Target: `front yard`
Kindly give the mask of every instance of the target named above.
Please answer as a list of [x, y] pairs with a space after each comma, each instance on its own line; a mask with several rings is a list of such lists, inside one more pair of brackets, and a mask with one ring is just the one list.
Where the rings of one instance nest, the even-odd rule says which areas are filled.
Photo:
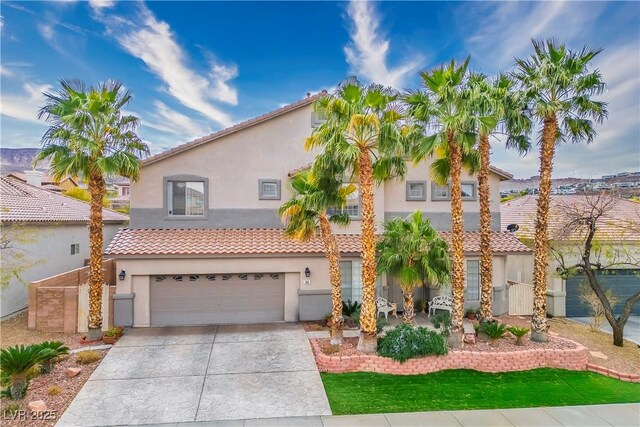
[[324, 373], [320, 374], [334, 415], [447, 410], [514, 408], [640, 402], [640, 384], [629, 383], [602, 376], [597, 373], [543, 368], [529, 371], [493, 374], [467, 370], [451, 370], [422, 375], [400, 376], [361, 372], [337, 374]]

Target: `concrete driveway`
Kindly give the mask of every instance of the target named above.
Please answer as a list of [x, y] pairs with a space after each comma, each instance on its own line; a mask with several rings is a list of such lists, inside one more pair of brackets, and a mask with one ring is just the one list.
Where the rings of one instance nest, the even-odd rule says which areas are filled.
[[57, 426], [100, 426], [175, 423], [183, 422], [327, 415], [332, 413], [305, 332], [299, 324], [270, 324], [208, 327], [142, 328], [131, 330], [112, 348], [58, 422]]
[[[624, 338], [637, 344], [640, 345], [640, 316], [630, 316], [628, 319], [624, 329]], [[570, 319], [589, 326], [591, 318], [589, 317], [572, 317]], [[601, 329], [601, 330], [609, 333], [613, 333], [611, 327], [606, 321], [605, 324]]]

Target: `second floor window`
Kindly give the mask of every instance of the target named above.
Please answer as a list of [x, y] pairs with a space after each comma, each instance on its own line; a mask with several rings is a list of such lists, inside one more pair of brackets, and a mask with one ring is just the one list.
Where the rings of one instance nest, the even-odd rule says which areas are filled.
[[[435, 201], [451, 200], [450, 183], [443, 185], [438, 185], [434, 183], [432, 189], [432, 195], [431, 199]], [[463, 201], [472, 201], [476, 200], [477, 196], [476, 182], [463, 182], [461, 185], [461, 195]]]
[[328, 209], [327, 213], [330, 215], [341, 213], [346, 213], [352, 218], [360, 218], [360, 203], [359, 188], [355, 191], [347, 196], [347, 200], [345, 205], [341, 207], [337, 207]]
[[203, 216], [205, 200], [204, 195], [204, 182], [200, 181], [168, 181], [167, 189], [168, 213], [171, 216]]

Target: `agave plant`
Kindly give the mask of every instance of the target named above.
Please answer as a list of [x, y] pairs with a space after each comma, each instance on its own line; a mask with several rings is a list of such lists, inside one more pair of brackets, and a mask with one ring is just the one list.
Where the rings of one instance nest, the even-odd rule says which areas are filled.
[[522, 327], [512, 326], [506, 329], [517, 338], [515, 344], [518, 345], [523, 345], [523, 341], [522, 340], [525, 335], [530, 332], [530, 328]]
[[41, 369], [42, 373], [48, 373], [52, 371], [55, 360], [58, 356], [64, 355], [69, 353], [69, 348], [59, 341], [54, 341], [50, 342], [46, 341], [34, 346], [44, 350], [48, 349], [51, 350], [48, 357], [42, 360], [41, 365]]
[[11, 397], [15, 400], [22, 399], [26, 392], [28, 384], [27, 374], [32, 367], [48, 359], [55, 357], [54, 351], [50, 348], [43, 348], [38, 345], [25, 346], [23, 345], [16, 346], [0, 350], [0, 368], [2, 375], [7, 377], [9, 381], [9, 389]]

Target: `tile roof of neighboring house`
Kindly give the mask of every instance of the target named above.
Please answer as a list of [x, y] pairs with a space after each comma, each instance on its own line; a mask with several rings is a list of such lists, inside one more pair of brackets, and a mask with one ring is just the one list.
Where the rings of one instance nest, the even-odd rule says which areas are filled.
[[[68, 179], [76, 186], [78, 186], [77, 181], [71, 177], [67, 177], [57, 181], [51, 177], [44, 174], [41, 178], [41, 182], [43, 186], [48, 185], [52, 185], [58, 188], [55, 184], [59, 183]], [[27, 178], [25, 174], [17, 172], [13, 172], [6, 175], [12, 177], [13, 177], [23, 182], [27, 182]], [[61, 190], [54, 190], [52, 191], [63, 191]]]
[[142, 165], [147, 165], [182, 152], [194, 147], [214, 141], [225, 136], [239, 131], [264, 122], [299, 108], [309, 105], [326, 93], [325, 90], [314, 95], [310, 95], [305, 98], [262, 115], [239, 123], [230, 127], [186, 143], [147, 158], [142, 161]]
[[[640, 204], [620, 198], [615, 198], [613, 208], [606, 213], [597, 224], [596, 237], [603, 240], [627, 240], [640, 241]], [[538, 196], [532, 195], [527, 195], [501, 203], [501, 229], [505, 230], [509, 224], [516, 224], [520, 227], [516, 233], [519, 238], [533, 239], [534, 235]], [[571, 236], [563, 232], [562, 227], [568, 220], [561, 214], [568, 209], [573, 209], [577, 206], [587, 206], [587, 197], [597, 197], [595, 196], [573, 195], [551, 195], [550, 200], [549, 231], [550, 238], [561, 235], [563, 240], [570, 240]]]
[[[522, 243], [513, 233], [500, 231], [499, 233], [495, 231], [491, 233], [491, 246], [493, 254], [526, 253], [531, 253], [531, 249]], [[464, 231], [464, 252], [467, 254], [480, 254], [480, 231]], [[438, 233], [450, 244], [451, 242], [452, 232], [441, 232]]]
[[[29, 185], [15, 178], [6, 176], [0, 176], [0, 221], [5, 222], [72, 222], [87, 223], [89, 219], [89, 204], [45, 189]], [[128, 216], [103, 208], [103, 222], [108, 223], [124, 223], [130, 220]]]
[[[513, 175], [501, 169], [497, 168], [493, 166], [490, 166], [490, 171], [494, 173], [500, 177], [501, 181], [513, 179]], [[312, 163], [302, 166], [288, 172], [288, 176], [291, 177], [295, 175], [312, 167]]]
[[[282, 229], [120, 229], [104, 253], [111, 255], [179, 255], [243, 255], [324, 254], [324, 247], [319, 237], [306, 242], [288, 239]], [[496, 253], [530, 253], [529, 249], [510, 233], [493, 233], [493, 245]], [[361, 248], [360, 236], [356, 234], [337, 234], [338, 244], [342, 253], [360, 253]], [[466, 232], [465, 237], [465, 253], [479, 253], [479, 232]], [[442, 233], [444, 238], [448, 238], [449, 233]]]

